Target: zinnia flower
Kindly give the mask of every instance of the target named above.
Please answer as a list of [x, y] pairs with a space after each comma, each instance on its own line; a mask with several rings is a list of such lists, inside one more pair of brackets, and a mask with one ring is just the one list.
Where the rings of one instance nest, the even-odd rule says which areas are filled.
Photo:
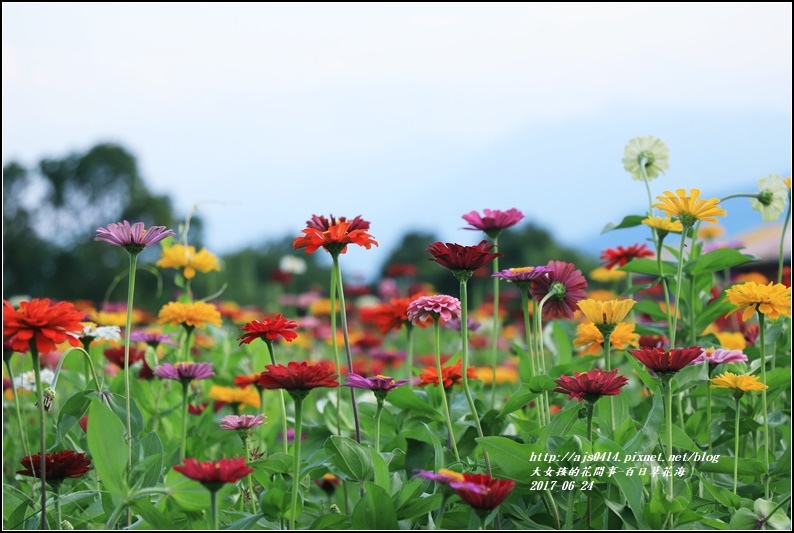
[[116, 326], [98, 326], [91, 322], [83, 322], [83, 330], [79, 337], [89, 344], [95, 340], [98, 340], [112, 342], [116, 342], [120, 340], [120, 327]]
[[559, 386], [553, 391], [567, 394], [572, 398], [577, 398], [579, 402], [584, 400], [589, 402], [594, 403], [603, 396], [614, 396], [620, 393], [622, 387], [628, 383], [626, 376], [617, 374], [617, 369], [608, 372], [596, 369], [584, 373], [574, 372], [574, 377], [566, 376], [561, 376], [554, 382]]
[[335, 492], [336, 487], [341, 484], [341, 480], [331, 473], [327, 473], [321, 477], [323, 478], [313, 480], [316, 485], [330, 496]]
[[197, 363], [183, 362], [178, 362], [173, 365], [167, 363], [157, 366], [154, 370], [154, 374], [163, 379], [175, 380], [185, 383], [189, 382], [195, 379], [208, 379], [216, 375], [212, 368], [212, 363], [206, 362]]
[[643, 180], [642, 167], [644, 166], [645, 172], [645, 176], [649, 180], [656, 178], [659, 174], [663, 174], [669, 168], [669, 150], [663, 141], [652, 136], [646, 137], [638, 137], [629, 141], [625, 148], [624, 157], [622, 161], [625, 169], [631, 173], [633, 179], [638, 180]]
[[279, 336], [290, 342], [297, 338], [297, 333], [294, 331], [298, 326], [297, 322], [290, 320], [284, 319], [280, 313], [273, 317], [265, 317], [261, 322], [255, 320], [248, 323], [240, 329], [247, 332], [238, 338], [240, 345], [245, 344], [249, 344], [254, 340], [261, 338], [264, 342], [268, 343], [276, 340]]
[[677, 220], [673, 220], [669, 217], [648, 217], [642, 220], [642, 223], [648, 226], [664, 233], [665, 236], [668, 233], [683, 233], [683, 226], [681, 222]]
[[663, 196], [658, 196], [657, 199], [661, 203], [653, 204], [653, 206], [663, 211], [669, 216], [674, 217], [678, 217], [682, 224], [688, 227], [692, 227], [696, 221], [703, 221], [717, 223], [716, 216], [726, 216], [726, 211], [718, 206], [720, 200], [716, 198], [705, 200], [700, 199], [700, 189], [691, 189], [689, 193], [684, 189], [677, 189], [675, 194], [669, 191], [665, 191]]
[[620, 322], [624, 320], [636, 302], [630, 299], [601, 301], [590, 299], [580, 301], [576, 303], [587, 319], [594, 323], [600, 330], [613, 328]]
[[635, 350], [628, 351], [648, 368], [658, 374], [665, 374], [670, 375], [679, 371], [691, 363], [700, 356], [703, 350], [701, 347], [693, 346], [693, 347], [674, 349], [667, 351], [661, 348], [649, 348], [645, 347]]
[[370, 249], [372, 245], [378, 246], [377, 241], [364, 229], [355, 229], [351, 226], [352, 222], [342, 221], [331, 225], [324, 231], [311, 226], [303, 230], [304, 236], [296, 238], [293, 243], [293, 249], [306, 248], [306, 253], [311, 254], [321, 247], [333, 255], [345, 253], [348, 244], [355, 244]]
[[265, 414], [259, 414], [257, 415], [228, 415], [221, 418], [220, 423], [220, 430], [247, 430], [262, 425], [264, 422]]
[[[398, 330], [405, 324], [410, 324], [411, 320], [408, 316], [408, 307], [417, 296], [404, 298], [392, 298], [389, 303], [379, 304], [367, 312], [368, 317], [379, 329], [383, 335], [393, 330]], [[419, 321], [415, 324], [425, 328], [429, 323], [429, 321]]]
[[590, 280], [606, 283], [622, 280], [627, 276], [627, 273], [623, 271], [615, 269], [610, 269], [602, 267], [598, 267], [590, 272], [589, 276]]
[[261, 404], [261, 398], [255, 387], [250, 387], [242, 389], [235, 387], [226, 387], [213, 385], [207, 394], [208, 398], [227, 404], [231, 404], [235, 409], [241, 409], [246, 405], [258, 409]]
[[408, 318], [413, 324], [440, 319], [446, 321], [459, 317], [461, 312], [461, 305], [460, 300], [452, 296], [446, 295], [434, 295], [432, 296], [422, 296], [412, 301], [408, 306], [406, 313]]
[[739, 362], [744, 362], [748, 361], [748, 357], [740, 350], [716, 349], [713, 348], [709, 349], [705, 349], [702, 354], [693, 360], [692, 364], [697, 364], [707, 362], [711, 365]]
[[159, 323], [163, 324], [168, 323], [173, 325], [180, 324], [188, 328], [198, 327], [203, 328], [210, 324], [220, 327], [222, 322], [221, 315], [215, 306], [206, 302], [200, 301], [191, 303], [171, 302], [165, 305], [159, 312]]
[[288, 391], [306, 391], [319, 387], [338, 387], [337, 374], [332, 364], [326, 361], [320, 361], [315, 364], [291, 362], [286, 366], [282, 365], [266, 365], [266, 370], [260, 374], [260, 386], [265, 389], [284, 389]]
[[288, 255], [281, 258], [279, 262], [279, 270], [294, 275], [300, 275], [305, 273], [307, 269], [307, 263], [303, 258], [290, 255]]
[[372, 391], [380, 402], [384, 400], [387, 393], [408, 382], [406, 380], [401, 380], [397, 381], [393, 378], [381, 375], [370, 378], [366, 378], [354, 373], [346, 375], [346, 381], [345, 386]]
[[721, 226], [715, 225], [710, 226], [705, 226], [700, 229], [697, 234], [698, 239], [706, 241], [711, 241], [721, 236], [725, 233], [725, 229]]
[[484, 232], [492, 239], [497, 237], [503, 230], [513, 226], [519, 222], [524, 218], [524, 214], [518, 209], [512, 208], [507, 211], [484, 209], [482, 216], [475, 211], [469, 213], [462, 216], [465, 221], [469, 223], [471, 227], [463, 228], [467, 230], [480, 230]]
[[491, 251], [495, 246], [486, 240], [482, 240], [479, 244], [472, 246], [465, 246], [457, 244], [437, 242], [431, 244], [425, 251], [433, 255], [428, 260], [433, 261], [450, 270], [459, 278], [468, 279], [474, 271], [488, 264], [494, 259], [503, 255], [502, 253], [495, 253]]
[[220, 270], [219, 258], [204, 248], [197, 252], [194, 246], [187, 246], [179, 244], [174, 244], [162, 250], [161, 258], [157, 261], [156, 266], [163, 268], [183, 269], [183, 276], [187, 279], [192, 279], [195, 275], [197, 270], [203, 273]]
[[539, 302], [548, 294], [553, 291], [554, 293], [543, 306], [543, 319], [565, 318], [572, 319], [574, 315], [574, 307], [577, 302], [587, 297], [587, 282], [580, 270], [576, 270], [573, 264], [560, 261], [550, 261], [547, 265], [549, 273], [536, 279], [530, 289], [531, 295]]
[[780, 175], [772, 174], [759, 180], [758, 185], [759, 192], [758, 197], [750, 200], [751, 207], [761, 213], [763, 222], [771, 222], [777, 220], [786, 207], [789, 190]]
[[171, 334], [167, 334], [158, 332], [133, 331], [130, 336], [130, 340], [134, 342], [143, 342], [155, 349], [161, 344], [167, 344], [173, 346], [178, 346], [178, 344], [172, 339]]
[[[107, 348], [103, 351], [104, 356], [112, 363], [121, 368], [125, 368], [125, 349], [124, 345], [119, 347]], [[129, 353], [129, 363], [132, 365], [144, 359], [145, 351], [134, 348], [130, 348]]]
[[43, 354], [55, 351], [56, 345], [67, 341], [73, 346], [80, 346], [78, 336], [83, 330], [82, 321], [84, 317], [83, 313], [77, 310], [72, 303], [64, 302], [52, 303], [48, 298], [20, 302], [20, 309], [15, 309], [8, 300], [3, 300], [3, 340], [9, 342], [9, 346], [14, 352], [27, 353], [31, 347], [31, 339], [35, 342], [36, 349], [39, 354]]
[[781, 314], [787, 317], [791, 317], [791, 288], [779, 283], [760, 284], [750, 281], [742, 284], [738, 284], [726, 290], [726, 295], [729, 302], [738, 307], [736, 311], [743, 309], [742, 320], [747, 322], [756, 310], [770, 319], [775, 320], [779, 318]]
[[144, 222], [138, 222], [130, 226], [129, 222], [125, 220], [122, 222], [109, 224], [107, 228], [100, 227], [96, 231], [95, 241], [103, 241], [118, 246], [123, 247], [130, 253], [136, 254], [140, 252], [148, 246], [155, 244], [168, 237], [175, 236], [174, 231], [166, 228], [165, 226], [151, 226], [148, 230], [144, 228]]
[[768, 386], [759, 381], [759, 377], [745, 374], [743, 375], [737, 375], [730, 372], [726, 372], [716, 377], [711, 379], [712, 384], [709, 388], [724, 388], [731, 389], [735, 392], [740, 391], [743, 393], [749, 391], [758, 391], [768, 389]]
[[227, 459], [221, 459], [217, 461], [213, 461], [199, 462], [193, 458], [184, 459], [184, 465], [178, 465], [174, 466], [174, 470], [181, 473], [187, 477], [199, 482], [211, 491], [216, 491], [222, 487], [225, 483], [235, 483], [255, 470], [247, 466], [243, 457]]
[[311, 219], [306, 222], [308, 228], [312, 228], [324, 232], [329, 230], [331, 226], [345, 222], [349, 224], [349, 231], [360, 230], [368, 231], [370, 227], [370, 222], [363, 219], [360, 215], [349, 221], [346, 217], [339, 217], [338, 219], [331, 214], [328, 218], [321, 216], [313, 215]]
[[[464, 483], [457, 486], [450, 484], [454, 489], [457, 495], [466, 503], [477, 511], [489, 512], [497, 508], [510, 494], [515, 486], [514, 480], [505, 480], [492, 477], [486, 474], [463, 474], [463, 479]], [[485, 491], [481, 491], [484, 487]]]
[[[444, 388], [448, 389], [453, 386], [462, 384], [462, 360], [458, 360], [458, 362], [453, 365], [442, 366], [442, 380]], [[419, 386], [438, 385], [439, 382], [437, 369], [434, 367], [427, 367], [419, 376], [420, 379]], [[467, 370], [467, 377], [477, 379], [476, 368], [470, 366]]]
[[634, 259], [640, 258], [653, 257], [654, 253], [644, 244], [635, 244], [628, 247], [619, 246], [616, 248], [608, 248], [601, 253], [601, 259], [607, 269], [612, 269], [616, 266], [623, 266]]
[[[574, 345], [582, 348], [582, 355], [594, 355], [598, 354], [604, 342], [604, 337], [594, 323], [585, 323], [577, 325], [577, 333], [576, 338], [572, 341]], [[620, 350], [626, 349], [629, 346], [641, 346], [640, 337], [635, 331], [634, 324], [621, 322], [616, 327], [610, 335], [610, 347]]]
[[528, 267], [523, 267], [507, 269], [494, 274], [490, 277], [497, 277], [513, 283], [522, 289], [528, 289], [531, 284], [534, 280], [544, 276], [552, 270], [548, 268], [540, 266], [539, 267], [527, 266]]
[[[91, 462], [86, 457], [86, 453], [78, 453], [72, 450], [66, 450], [59, 452], [45, 454], [45, 480], [53, 485], [58, 484], [67, 478], [79, 478], [86, 474], [91, 468]], [[16, 472], [19, 474], [31, 477], [41, 478], [41, 453], [24, 457], [21, 461], [24, 469]]]
[[743, 351], [747, 346], [747, 342], [742, 332], [717, 332], [715, 335], [721, 346], [724, 349], [732, 351], [736, 350]]

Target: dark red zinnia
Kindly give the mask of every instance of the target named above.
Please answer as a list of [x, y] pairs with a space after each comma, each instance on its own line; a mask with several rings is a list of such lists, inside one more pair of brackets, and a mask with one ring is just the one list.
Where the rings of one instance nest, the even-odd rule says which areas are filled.
[[618, 371], [617, 369], [608, 372], [596, 369], [584, 373], [574, 372], [574, 376], [562, 376], [554, 382], [559, 386], [553, 391], [568, 394], [570, 398], [577, 398], [579, 402], [584, 400], [593, 403], [603, 396], [613, 396], [619, 394], [622, 387], [628, 383], [626, 376], [622, 375], [617, 375]]
[[332, 215], [327, 218], [321, 215], [313, 215], [311, 219], [306, 222], [308, 228], [316, 229], [323, 232], [328, 231], [330, 227], [341, 222], [350, 222], [349, 231], [360, 230], [368, 231], [370, 227], [370, 222], [362, 219], [360, 215], [351, 220], [348, 221], [346, 217], [339, 217], [338, 219]]
[[[124, 368], [125, 354], [125, 347], [123, 346], [118, 347], [106, 348], [103, 352], [104, 356], [108, 359], [108, 361], [114, 364], [120, 368]], [[144, 360], [145, 350], [141, 350], [131, 347], [129, 353], [129, 363], [132, 365], [140, 361]]]
[[[60, 452], [45, 454], [45, 477], [47, 482], [52, 483], [59, 483], [67, 478], [77, 478], [81, 477], [91, 469], [91, 462], [86, 457], [86, 453], [78, 453], [72, 450], [65, 450]], [[16, 472], [22, 475], [39, 478], [41, 477], [41, 453], [24, 457], [21, 461], [24, 469]]]
[[628, 247], [619, 246], [616, 248], [609, 248], [601, 253], [601, 259], [607, 269], [611, 269], [617, 266], [624, 266], [633, 259], [649, 257], [653, 257], [654, 253], [644, 244], [635, 244]]
[[[486, 474], [463, 474], [464, 482], [456, 490], [456, 494], [465, 502], [473, 508], [477, 510], [490, 511], [496, 508], [508, 497], [515, 486], [514, 480], [505, 480], [492, 477]], [[474, 490], [468, 484], [485, 488], [485, 493], [481, 490]]]
[[385, 272], [386, 276], [391, 277], [413, 277], [417, 275], [417, 268], [414, 264], [395, 263], [387, 266]]
[[495, 253], [491, 251], [495, 245], [486, 240], [482, 240], [480, 243], [474, 246], [465, 246], [457, 244], [437, 242], [430, 244], [428, 249], [424, 250], [434, 256], [428, 259], [436, 262], [440, 265], [453, 271], [467, 271], [472, 272], [488, 264], [494, 259], [503, 255], [502, 253]]
[[225, 458], [217, 461], [213, 461], [199, 462], [193, 458], [184, 459], [184, 465], [178, 465], [174, 466], [174, 470], [181, 473], [187, 477], [201, 483], [207, 488], [212, 491], [219, 490], [224, 483], [236, 483], [236, 482], [254, 471], [254, 469], [247, 466], [243, 457], [227, 459]]
[[3, 341], [9, 341], [11, 350], [21, 353], [27, 353], [30, 349], [31, 340], [35, 341], [36, 350], [42, 355], [56, 350], [56, 345], [67, 341], [73, 346], [79, 346], [80, 342], [77, 335], [83, 331], [82, 321], [85, 315], [76, 309], [73, 304], [66, 302], [59, 302], [52, 304], [50, 300], [46, 298], [20, 302], [20, 309], [15, 309], [9, 301], [3, 300]]
[[332, 364], [326, 361], [321, 361], [316, 364], [289, 362], [287, 366], [281, 365], [266, 365], [266, 370], [260, 374], [259, 383], [263, 389], [284, 389], [289, 391], [302, 390], [308, 390], [319, 387], [338, 387], [337, 374]]
[[294, 331], [298, 326], [297, 322], [290, 320], [284, 319], [280, 313], [274, 317], [265, 317], [261, 322], [255, 320], [248, 323], [240, 329], [247, 332], [238, 338], [240, 345], [245, 344], [249, 344], [254, 340], [261, 339], [266, 342], [271, 342], [275, 340], [280, 336], [290, 343], [297, 337], [297, 333]]
[[549, 293], [554, 290], [554, 294], [544, 303], [542, 317], [546, 319], [555, 319], [559, 318], [572, 319], [579, 301], [587, 298], [587, 281], [580, 271], [571, 263], [559, 261], [550, 261], [546, 266], [549, 270], [546, 275], [536, 278], [530, 288], [530, 292], [534, 299], [539, 302]]
[[638, 340], [638, 344], [640, 348], [659, 348], [670, 343], [666, 336], [660, 335], [641, 335]]
[[652, 348], [644, 347], [638, 350], [632, 349], [628, 351], [648, 368], [656, 373], [669, 374], [677, 372], [691, 363], [704, 352], [700, 346], [693, 346], [693, 347], [674, 349], [667, 351], [661, 348]]

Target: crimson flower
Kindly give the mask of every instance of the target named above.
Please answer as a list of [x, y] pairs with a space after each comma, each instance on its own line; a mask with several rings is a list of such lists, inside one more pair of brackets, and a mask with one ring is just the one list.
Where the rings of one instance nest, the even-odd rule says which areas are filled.
[[385, 272], [386, 276], [391, 277], [413, 277], [417, 275], [417, 267], [412, 264], [399, 263], [395, 263], [387, 266]]
[[[112, 363], [120, 368], [124, 368], [125, 352], [124, 346], [119, 347], [106, 348], [103, 352], [104, 356]], [[130, 347], [129, 362], [132, 365], [144, 359], [145, 351]]]
[[640, 258], [653, 257], [654, 253], [644, 244], [635, 244], [628, 247], [619, 246], [615, 249], [609, 248], [601, 253], [601, 259], [607, 269], [612, 269], [616, 266], [623, 266], [634, 259]]
[[266, 365], [266, 370], [260, 374], [259, 384], [264, 389], [284, 389], [291, 393], [295, 391], [308, 391], [314, 388], [323, 387], [338, 387], [337, 374], [332, 364], [326, 361], [321, 361], [316, 364], [289, 362], [287, 366], [278, 364], [274, 365]]
[[124, 220], [123, 222], [109, 224], [107, 228], [100, 227], [96, 231], [95, 241], [102, 241], [125, 248], [128, 252], [137, 254], [148, 246], [155, 244], [168, 237], [175, 236], [175, 232], [163, 226], [152, 226], [147, 230], [144, 226], [144, 222], [138, 222], [132, 225], [128, 221]]
[[[58, 484], [67, 478], [77, 478], [81, 477], [91, 469], [91, 463], [86, 457], [86, 453], [78, 453], [72, 450], [65, 450], [60, 452], [45, 454], [45, 477], [46, 481], [52, 484]], [[21, 461], [24, 469], [16, 472], [22, 475], [39, 478], [41, 477], [41, 453], [24, 457]]]
[[425, 251], [433, 255], [427, 260], [434, 261], [452, 271], [456, 277], [462, 276], [466, 281], [474, 271], [488, 264], [494, 259], [503, 255], [502, 253], [495, 253], [491, 251], [495, 246], [487, 240], [482, 240], [479, 244], [472, 246], [465, 246], [457, 244], [437, 242], [431, 244]]
[[345, 253], [348, 244], [355, 244], [370, 249], [372, 245], [378, 246], [377, 242], [365, 229], [355, 229], [351, 226], [352, 222], [343, 221], [332, 225], [324, 231], [311, 226], [302, 230], [303, 236], [295, 239], [293, 243], [293, 249], [306, 248], [306, 253], [311, 254], [321, 247], [333, 255]]
[[[463, 501], [476, 510], [483, 511], [491, 511], [495, 509], [508, 497], [515, 486], [514, 480], [505, 480], [492, 477], [486, 474], [463, 474], [464, 481], [465, 483], [456, 488], [456, 493]], [[479, 489], [473, 491], [469, 484], [476, 486]], [[484, 493], [479, 487], [486, 488]]]
[[357, 230], [362, 230], [367, 231], [370, 227], [370, 222], [362, 219], [360, 215], [349, 221], [346, 217], [339, 217], [338, 219], [331, 214], [328, 219], [321, 215], [313, 215], [311, 219], [306, 222], [308, 228], [312, 228], [323, 232], [328, 231], [330, 227], [342, 222], [349, 222], [350, 226], [350, 231]]
[[20, 308], [16, 309], [7, 301], [3, 300], [3, 335], [4, 343], [8, 340], [10, 349], [20, 353], [27, 353], [30, 349], [31, 339], [35, 340], [36, 351], [40, 354], [45, 354], [56, 350], [56, 345], [67, 341], [73, 346], [79, 346], [80, 342], [77, 336], [83, 331], [82, 321], [85, 315], [76, 309], [72, 303], [60, 302], [52, 304], [50, 300], [46, 299], [33, 299], [27, 302], [20, 302]]
[[574, 372], [574, 377], [566, 376], [562, 376], [554, 382], [560, 386], [553, 391], [568, 394], [570, 398], [577, 398], [579, 402], [585, 400], [589, 402], [594, 403], [603, 396], [613, 396], [619, 394], [622, 387], [628, 383], [626, 376], [622, 375], [617, 375], [618, 369], [607, 372], [596, 369], [583, 373]]
[[628, 351], [648, 368], [657, 374], [670, 375], [674, 374], [693, 362], [703, 353], [702, 347], [694, 346], [693, 347], [674, 349], [667, 351], [661, 348], [652, 348], [644, 347], [640, 349], [632, 349]]
[[642, 348], [646, 347], [651, 348], [660, 348], [669, 342], [666, 336], [660, 335], [641, 335], [638, 340], [638, 345]]
[[542, 276], [535, 279], [530, 288], [531, 295], [539, 302], [550, 293], [553, 293], [543, 306], [543, 319], [563, 318], [572, 319], [577, 308], [576, 304], [587, 297], [587, 282], [580, 270], [576, 270], [573, 264], [560, 261], [550, 261], [547, 265], [549, 271], [546, 276]]
[[297, 322], [290, 320], [284, 319], [280, 313], [273, 317], [265, 317], [261, 322], [256, 320], [249, 322], [240, 329], [247, 332], [238, 338], [240, 345], [245, 344], [249, 344], [254, 340], [260, 338], [265, 342], [269, 343], [275, 340], [280, 336], [290, 343], [297, 338], [297, 333], [293, 330], [298, 327]]
[[175, 471], [179, 472], [189, 478], [201, 483], [208, 489], [213, 492], [218, 491], [225, 483], [235, 483], [255, 470], [247, 466], [243, 457], [227, 459], [226, 458], [215, 461], [198, 462], [195, 458], [189, 458], [184, 460], [184, 465], [177, 465], [173, 467]]
[[316, 485], [330, 496], [335, 492], [336, 487], [341, 484], [341, 480], [331, 473], [326, 473], [322, 478], [313, 480]]
[[[442, 380], [445, 390], [453, 386], [462, 384], [462, 360], [458, 360], [456, 364], [446, 366], [442, 366]], [[419, 376], [420, 379], [419, 386], [438, 385], [439, 382], [437, 369], [431, 366], [426, 368]], [[476, 370], [473, 366], [467, 369], [467, 377], [477, 379]]]
[[233, 381], [234, 385], [239, 388], [244, 389], [252, 385], [256, 387], [260, 390], [259, 383], [259, 377], [261, 373], [257, 372], [249, 375], [244, 375], [236, 376]]
[[465, 221], [469, 223], [471, 227], [463, 228], [467, 230], [479, 230], [483, 231], [491, 238], [495, 238], [505, 229], [513, 226], [524, 218], [524, 214], [518, 209], [512, 208], [507, 211], [484, 209], [482, 216], [475, 211], [469, 213], [462, 216]]

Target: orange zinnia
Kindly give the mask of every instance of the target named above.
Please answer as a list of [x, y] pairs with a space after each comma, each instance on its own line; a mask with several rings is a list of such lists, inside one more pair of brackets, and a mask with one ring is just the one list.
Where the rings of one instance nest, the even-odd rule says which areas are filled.
[[77, 310], [72, 303], [64, 302], [51, 303], [48, 298], [20, 302], [20, 308], [16, 309], [7, 301], [3, 300], [3, 340], [10, 343], [10, 349], [20, 353], [27, 353], [31, 347], [31, 340], [35, 343], [36, 350], [42, 355], [54, 351], [57, 344], [67, 341], [73, 346], [80, 346], [78, 335], [84, 330], [81, 322], [84, 318], [83, 313]]
[[[462, 359], [455, 364], [442, 367], [442, 379], [445, 390], [455, 385], [461, 385], [463, 376], [462, 373]], [[420, 386], [433, 385], [438, 385], [438, 373], [436, 368], [432, 367], [427, 367], [420, 375]], [[477, 379], [476, 369], [470, 366], [467, 370], [467, 377]]]
[[339, 223], [330, 225], [327, 231], [321, 231], [312, 227], [308, 227], [302, 230], [303, 236], [295, 239], [293, 243], [293, 249], [306, 248], [306, 253], [311, 254], [321, 247], [333, 255], [337, 255], [341, 253], [345, 253], [348, 244], [356, 244], [370, 250], [372, 245], [378, 246], [377, 242], [366, 230], [360, 229], [350, 229], [351, 222], [347, 221], [340, 221]]

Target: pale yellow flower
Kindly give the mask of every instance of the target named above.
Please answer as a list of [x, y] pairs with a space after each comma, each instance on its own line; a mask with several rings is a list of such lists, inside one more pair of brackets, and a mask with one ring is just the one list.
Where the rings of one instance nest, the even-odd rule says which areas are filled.
[[663, 174], [665, 170], [669, 167], [669, 150], [663, 141], [652, 136], [632, 138], [625, 148], [624, 157], [622, 161], [625, 169], [631, 173], [633, 179], [638, 180], [643, 180], [642, 168], [644, 167], [645, 171], [645, 177], [649, 180], [656, 178], [659, 174]]

